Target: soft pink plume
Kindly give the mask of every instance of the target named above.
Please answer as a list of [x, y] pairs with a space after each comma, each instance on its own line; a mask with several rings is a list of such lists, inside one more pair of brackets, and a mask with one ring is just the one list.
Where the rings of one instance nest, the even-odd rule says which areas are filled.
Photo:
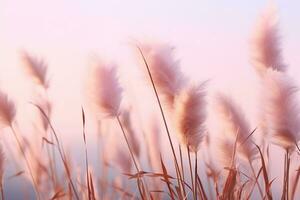
[[184, 79], [179, 67], [179, 61], [175, 59], [173, 54], [175, 49], [169, 45], [161, 43], [161, 44], [157, 43], [147, 44], [146, 43], [141, 46], [141, 49], [149, 66], [150, 70], [154, 83], [157, 88], [159, 93], [163, 95], [164, 99], [168, 105], [172, 107], [174, 100], [175, 95], [177, 95], [184, 84]]
[[88, 74], [86, 78], [86, 86], [85, 90], [91, 109], [96, 115], [99, 119], [105, 117], [111, 117], [118, 116], [120, 111], [120, 107], [122, 92], [122, 88], [120, 87], [116, 72], [116, 67], [114, 64], [108, 63], [102, 60], [100, 60], [94, 65], [89, 69]]
[[238, 155], [246, 161], [250, 160], [251, 161], [254, 157], [256, 152], [253, 144], [252, 143], [252, 138], [247, 136], [250, 136], [251, 132], [248, 122], [245, 117], [240, 108], [228, 97], [220, 93], [215, 96], [214, 103], [214, 110], [215, 108], [214, 116], [214, 120], [216, 120], [220, 129], [219, 136], [223, 140], [228, 140], [226, 143], [233, 145], [237, 139], [237, 149]]
[[284, 148], [294, 148], [299, 139], [300, 124], [299, 111], [299, 105], [297, 101], [296, 94], [298, 89], [287, 75], [281, 72], [270, 70], [267, 71], [267, 72], [263, 82], [262, 89], [263, 100], [262, 105], [263, 112], [265, 113], [265, 118], [268, 130], [269, 133], [273, 142]]
[[174, 116], [174, 123], [177, 129], [178, 136], [181, 144], [186, 146], [192, 151], [197, 152], [199, 145], [203, 138], [204, 134], [205, 126], [204, 128], [204, 123], [206, 119], [206, 112], [205, 108], [206, 104], [205, 98], [206, 94], [205, 88], [205, 84], [197, 85], [197, 86], [193, 85], [188, 87], [181, 91], [179, 95], [175, 97], [174, 111], [175, 109]]
[[11, 126], [12, 123], [16, 114], [16, 111], [14, 103], [10, 100], [8, 98], [6, 94], [1, 91], [0, 92], [0, 127], [3, 128], [8, 127], [6, 126]]
[[260, 75], [264, 74], [267, 68], [271, 68], [280, 71], [285, 71], [287, 67], [282, 58], [280, 43], [280, 38], [278, 28], [277, 16], [274, 8], [270, 8], [266, 10], [259, 20], [256, 26], [255, 31], [253, 35], [252, 42], [252, 48], [251, 52], [252, 56], [252, 62], [256, 69]]
[[24, 51], [21, 53], [23, 64], [23, 66], [26, 74], [31, 78], [32, 78], [33, 82], [37, 83], [37, 84], [42, 86], [45, 88], [49, 87], [48, 86], [47, 73], [47, 64], [41, 59], [35, 57], [29, 54], [28, 52]]

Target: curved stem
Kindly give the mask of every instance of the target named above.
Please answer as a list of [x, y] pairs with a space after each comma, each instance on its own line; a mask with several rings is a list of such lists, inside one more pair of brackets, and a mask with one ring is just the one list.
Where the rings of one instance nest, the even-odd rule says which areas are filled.
[[[119, 116], [116, 116], [116, 118], [120, 127], [125, 140], [127, 145], [132, 159], [137, 172], [138, 178], [137, 177], [138, 188], [142, 199], [144, 199], [145, 198], [144, 193], [143, 183], [142, 185], [141, 185], [139, 184], [143, 182], [140, 182], [139, 172], [140, 172], [137, 162], [135, 158], [131, 147], [129, 141], [125, 132], [122, 124], [120, 120]], [[142, 189], [141, 187], [142, 186]]]
[[3, 184], [3, 180], [1, 180], [1, 186], [0, 184], [1, 190], [1, 196], [2, 200], [5, 200], [4, 193]]
[[19, 139], [15, 130], [12, 125], [10, 127], [12, 131], [18, 146], [20, 151], [21, 151], [22, 155], [24, 159], [30, 175], [33, 182], [33, 183], [37, 197], [39, 198], [37, 199], [41, 199], [41, 198], [38, 188], [37, 184], [33, 175], [32, 169], [31, 169], [29, 161], [22, 147], [22, 145]]
[[67, 175], [71, 186], [77, 200], [79, 200], [79, 197], [77, 192], [75, 188], [75, 186], [71, 178], [71, 176], [66, 160], [64, 152], [63, 147], [60, 143], [58, 137], [54, 128], [49, 118], [45, 112], [40, 106], [33, 103], [31, 104], [35, 106], [40, 110], [40, 111], [43, 115], [47, 121], [53, 134], [57, 144], [57, 148], [62, 161]]
[[259, 183], [258, 178], [256, 175], [252, 162], [249, 160], [250, 167], [253, 174], [253, 177], [255, 180], [254, 188], [256, 183], [257, 184], [259, 191], [260, 194], [263, 199], [263, 194], [262, 189]]
[[193, 196], [194, 199], [196, 199], [195, 194], [195, 190], [194, 181], [192, 167], [191, 160], [190, 151], [187, 145], [187, 150], [189, 163], [190, 173], [192, 186]]
[[197, 155], [197, 150], [195, 153], [195, 178], [194, 176], [195, 181], [194, 179], [195, 185], [195, 200], [197, 200], [197, 175], [198, 177], [197, 170], [198, 166], [197, 162], [198, 164]]
[[[182, 177], [181, 178], [183, 182], [185, 182], [184, 167], [183, 161], [182, 150], [180, 143], [179, 145], [180, 158], [181, 168], [181, 173]], [[186, 197], [186, 193], [185, 186], [183, 183], [182, 189], [183, 187], [183, 191], [184, 197]]]
[[183, 188], [183, 184], [181, 180], [181, 176], [179, 167], [177, 158], [173, 144], [170, 134], [169, 129], [167, 124], [166, 119], [158, 93], [152, 76], [149, 66], [143, 53], [139, 46], [137, 46], [138, 49], [141, 55], [145, 65], [151, 82], [159, 107], [162, 117], [163, 121], [167, 134], [170, 145], [172, 152], [174, 160], [176, 173], [177, 177], [178, 186], [181, 188]]

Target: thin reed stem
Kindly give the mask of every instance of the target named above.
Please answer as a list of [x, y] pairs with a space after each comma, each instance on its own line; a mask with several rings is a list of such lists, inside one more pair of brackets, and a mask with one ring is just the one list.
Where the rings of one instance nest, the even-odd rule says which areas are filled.
[[59, 153], [60, 156], [64, 166], [66, 172], [72, 189], [74, 193], [77, 200], [79, 200], [79, 197], [74, 184], [71, 178], [71, 175], [68, 168], [66, 161], [65, 155], [64, 153], [63, 146], [61, 145], [55, 130], [49, 118], [45, 112], [40, 106], [33, 103], [32, 104], [37, 107], [46, 119], [48, 123], [55, 138], [57, 145], [56, 145], [58, 149]]
[[1, 180], [1, 186], [0, 184], [1, 190], [1, 199], [4, 200], [5, 200], [4, 192], [3, 185], [3, 180]]
[[[55, 178], [56, 176], [57, 178], [57, 171], [56, 158], [55, 149], [54, 148], [50, 148], [52, 149], [51, 153], [52, 153], [53, 164], [54, 176], [55, 183], [56, 185], [58, 181], [59, 182], [60, 181]], [[51, 141], [55, 141], [54, 140], [53, 134], [50, 134], [51, 140]]]
[[194, 176], [195, 181], [194, 179], [195, 185], [195, 200], [197, 200], [197, 178], [198, 174], [197, 173], [198, 167], [197, 152], [196, 150], [195, 155], [195, 178]]
[[289, 183], [289, 151], [290, 150], [286, 149], [286, 153], [284, 157], [284, 168], [283, 179], [282, 190], [282, 194], [281, 199], [284, 200], [288, 200], [289, 196], [288, 191], [289, 191], [288, 187], [289, 189], [288, 181]]
[[[139, 182], [141, 181], [140, 178], [140, 174], [139, 176], [140, 171], [136, 160], [135, 158], [131, 147], [129, 141], [125, 132], [122, 124], [118, 115], [116, 118], [120, 127], [125, 140], [131, 156], [133, 162], [137, 172], [138, 178], [137, 177], [138, 188], [142, 199], [146, 198], [145, 197], [144, 191], [143, 182]], [[141, 184], [143, 185], [140, 185]]]
[[[199, 190], [201, 197], [201, 199], [206, 200], [208, 199], [206, 194], [201, 180], [198, 173], [198, 155], [196, 151], [195, 153], [195, 187], [196, 199], [197, 197], [197, 183], [199, 186]], [[209, 182], [207, 182], [208, 187], [210, 187]]]
[[21, 152], [26, 164], [30, 175], [33, 182], [34, 188], [38, 199], [42, 199], [41, 198], [37, 184], [33, 175], [32, 169], [31, 168], [30, 163], [22, 147], [22, 145], [18, 137], [17, 133], [12, 125], [10, 127], [12, 131], [18, 146], [20, 151]]
[[172, 152], [174, 160], [176, 173], [177, 177], [178, 185], [181, 189], [183, 188], [183, 184], [180, 180], [181, 174], [180, 176], [180, 171], [178, 162], [177, 158], [173, 144], [170, 134], [163, 108], [162, 107], [161, 101], [152, 76], [149, 66], [145, 57], [142, 51], [138, 45], [137, 47], [141, 55], [148, 73], [153, 89], [156, 97], [163, 120], [164, 125], [167, 133], [168, 139]]
[[250, 167], [253, 174], [254, 180], [255, 178], [255, 183], [253, 187], [255, 187], [255, 185], [257, 185], [259, 190], [259, 192], [261, 196], [262, 199], [264, 195], [263, 194], [262, 189], [260, 185], [257, 177], [256, 176], [256, 175], [252, 162], [249, 160]]
[[48, 157], [50, 169], [51, 179], [53, 186], [54, 191], [56, 187], [56, 179], [55, 181], [56, 175], [54, 171], [54, 167], [52, 161], [50, 150], [49, 146], [47, 145], [46, 144], [46, 149]]
[[100, 190], [99, 195], [100, 193], [100, 199], [103, 199], [106, 193], [106, 190], [107, 186], [106, 186], [108, 170], [107, 171], [107, 166], [105, 162], [105, 157], [104, 153], [103, 148], [101, 150], [101, 148], [103, 145], [103, 139], [101, 133], [97, 133], [97, 149], [98, 155], [97, 157], [98, 163], [102, 163], [101, 164], [100, 168], [101, 166], [100, 177], [105, 181], [101, 181], [100, 184]]
[[[180, 157], [181, 169], [181, 173], [182, 177], [181, 178], [183, 182], [185, 182], [184, 167], [183, 158], [182, 153], [182, 149], [180, 143], [179, 145], [178, 148], [179, 146]], [[185, 186], [183, 183], [183, 191], [184, 197], [186, 197], [186, 193]]]
[[191, 160], [190, 151], [188, 147], [187, 145], [187, 149], [189, 164], [190, 173], [192, 186], [193, 195], [193, 199], [196, 199], [195, 194], [194, 177], [193, 179], [193, 175], [192, 166]]
[[289, 150], [286, 151], [287, 157], [287, 173], [286, 177], [287, 175], [286, 180], [286, 186], [287, 184], [286, 191], [286, 199], [289, 200], [289, 178], [290, 164], [290, 157]]
[[198, 185], [199, 189], [200, 193], [201, 191], [201, 195], [202, 199], [207, 200], [208, 199], [204, 189], [203, 185], [199, 176], [199, 174], [197, 174], [197, 182], [199, 183], [199, 187]]
[[88, 199], [91, 200], [91, 190], [89, 178], [89, 172], [88, 157], [87, 144], [86, 140], [85, 123], [85, 114], [83, 108], [82, 109], [82, 123], [83, 129], [82, 131], [84, 143], [85, 151], [85, 161], [86, 173], [86, 177], [88, 193]]

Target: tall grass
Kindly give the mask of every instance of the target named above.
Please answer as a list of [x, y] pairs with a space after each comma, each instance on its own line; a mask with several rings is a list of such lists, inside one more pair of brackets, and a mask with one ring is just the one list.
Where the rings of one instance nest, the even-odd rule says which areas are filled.
[[[271, 173], [268, 149], [270, 145], [277, 145], [285, 155], [280, 196], [282, 200], [297, 199], [297, 190], [300, 174], [298, 166], [295, 178], [290, 178], [293, 171], [292, 165], [297, 156], [300, 127], [299, 108], [296, 94], [297, 87], [286, 73], [288, 69], [282, 57], [275, 11], [268, 9], [260, 19], [253, 35], [251, 58], [252, 63], [261, 83], [258, 124], [251, 128], [247, 116], [232, 98], [220, 92], [207, 99], [209, 82], [192, 83], [182, 71], [179, 60], [175, 56], [173, 47], [163, 43], [143, 43], [135, 45], [138, 52], [137, 59], [141, 61], [140, 67], [145, 73], [156, 103], [152, 106], [159, 109], [159, 113], [146, 121], [143, 127], [133, 116], [137, 110], [134, 104], [126, 107], [123, 104], [123, 96], [126, 92], [119, 81], [118, 68], [114, 63], [99, 59], [88, 70], [84, 85], [85, 104], [81, 107], [82, 129], [82, 136], [84, 147], [84, 169], [78, 169], [71, 161], [70, 155], [66, 152], [57, 130], [52, 123], [51, 114], [52, 103], [47, 94], [50, 86], [47, 74], [47, 63], [24, 51], [22, 53], [23, 68], [26, 76], [32, 83], [32, 99], [27, 101], [37, 109], [39, 115], [34, 123], [37, 131], [37, 139], [28, 138], [18, 127], [15, 104], [10, 100], [5, 93], [0, 91], [0, 128], [9, 128], [16, 143], [13, 147], [0, 149], [0, 186], [2, 199], [11, 199], [11, 194], [5, 191], [6, 181], [24, 176], [28, 179], [35, 191], [35, 199], [150, 199], [204, 199], [279, 199], [278, 192], [274, 192], [273, 184], [279, 181]], [[97, 144], [97, 152], [88, 151], [90, 134], [87, 130], [87, 120], [94, 120], [110, 126], [111, 130], [105, 129], [98, 123], [101, 137]], [[9, 178], [5, 178], [5, 163], [13, 160], [20, 170]], [[217, 128], [215, 132], [208, 126], [208, 115], [212, 116]], [[100, 167], [96, 169], [90, 162], [92, 155], [102, 157], [97, 160]], [[263, 133], [263, 143], [259, 144], [254, 135]], [[167, 146], [162, 146], [164, 136], [168, 141]], [[86, 111], [94, 114], [86, 116]], [[19, 157], [25, 161], [25, 167], [23, 164]], [[14, 151], [15, 146], [19, 151]], [[62, 170], [57, 166], [63, 166]]]

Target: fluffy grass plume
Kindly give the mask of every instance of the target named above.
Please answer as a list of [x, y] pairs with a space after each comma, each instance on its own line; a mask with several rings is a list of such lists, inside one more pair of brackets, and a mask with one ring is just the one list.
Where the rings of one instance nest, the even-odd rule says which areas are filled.
[[206, 103], [205, 99], [206, 93], [205, 88], [205, 84], [200, 85], [192, 85], [181, 91], [179, 95], [175, 99], [175, 108], [174, 117], [175, 125], [177, 129], [178, 137], [181, 144], [188, 147], [192, 152], [197, 152], [199, 145], [202, 140], [204, 136], [204, 129], [205, 131], [204, 123], [206, 119], [206, 112], [205, 107]]
[[33, 82], [45, 88], [49, 88], [48, 87], [47, 70], [48, 68], [46, 63], [42, 59], [35, 57], [27, 52], [26, 51], [22, 51], [21, 54], [21, 58], [22, 58], [24, 70], [27, 75], [32, 78]]
[[180, 70], [179, 61], [175, 59], [174, 54], [174, 48], [168, 44], [160, 43], [144, 43], [141, 47], [142, 51], [149, 66], [155, 86], [157, 87], [159, 93], [164, 96], [165, 103], [171, 107], [173, 106], [175, 94], [176, 96], [182, 88], [185, 82], [182, 74]]
[[271, 68], [275, 70], [281, 71], [285, 71], [287, 67], [283, 60], [282, 55], [280, 44], [280, 36], [278, 28], [278, 19], [277, 14], [275, 8], [270, 6], [265, 11], [259, 19], [256, 26], [252, 37], [251, 44], [252, 49], [251, 50], [252, 58], [252, 62], [257, 71], [261, 75], [265, 73], [266, 69]]
[[263, 100], [262, 104], [263, 106], [262, 108], [265, 114], [268, 131], [273, 142], [286, 149], [294, 148], [299, 139], [300, 124], [299, 111], [299, 106], [297, 100], [296, 93], [298, 89], [287, 75], [281, 72], [270, 70], [268, 70], [264, 79], [262, 87]]
[[16, 114], [16, 111], [14, 103], [10, 100], [9, 99], [7, 95], [4, 92], [0, 91], [0, 127], [3, 128], [10, 126], [11, 126], [13, 121]]
[[[235, 144], [236, 139], [238, 145], [237, 150], [239, 155], [244, 159], [248, 161], [253, 159], [255, 155], [255, 151], [254, 147], [251, 142], [251, 138], [247, 138], [250, 136], [251, 132], [248, 122], [245, 117], [240, 108], [234, 103], [232, 99], [225, 95], [220, 93], [215, 96], [214, 102], [214, 106], [215, 110], [214, 115], [219, 127], [220, 132], [221, 136], [220, 137], [229, 141], [225, 143]], [[232, 145], [227, 145], [230, 146]]]
[[122, 94], [122, 89], [119, 84], [118, 77], [117, 79], [116, 65], [111, 63], [106, 62], [103, 60], [99, 60], [91, 66], [88, 72], [86, 79], [86, 86], [85, 90], [88, 98], [87, 100], [91, 107], [91, 109], [96, 115], [100, 119], [104, 117], [115, 117], [119, 115], [120, 110], [120, 106]]

